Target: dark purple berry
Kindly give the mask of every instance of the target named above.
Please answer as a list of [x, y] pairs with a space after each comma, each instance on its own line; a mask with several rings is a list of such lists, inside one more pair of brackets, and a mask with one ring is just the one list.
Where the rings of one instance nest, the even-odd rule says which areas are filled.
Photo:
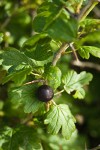
[[39, 100], [43, 102], [47, 102], [51, 100], [53, 98], [54, 94], [54, 93], [51, 87], [47, 85], [43, 85], [39, 87], [37, 91], [37, 96]]

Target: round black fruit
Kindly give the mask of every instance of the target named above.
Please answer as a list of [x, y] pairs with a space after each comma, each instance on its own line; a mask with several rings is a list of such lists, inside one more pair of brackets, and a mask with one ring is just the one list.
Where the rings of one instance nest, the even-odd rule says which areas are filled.
[[51, 87], [47, 85], [43, 85], [39, 87], [37, 91], [37, 96], [39, 100], [43, 102], [47, 102], [51, 100], [53, 98], [54, 94], [54, 93]]

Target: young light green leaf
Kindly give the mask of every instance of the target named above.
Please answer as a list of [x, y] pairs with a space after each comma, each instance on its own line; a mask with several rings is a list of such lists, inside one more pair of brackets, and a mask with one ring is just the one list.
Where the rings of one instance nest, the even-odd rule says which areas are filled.
[[96, 57], [100, 58], [100, 48], [93, 46], [81, 46], [78, 52], [79, 52], [79, 53], [82, 58], [89, 59], [90, 55], [90, 54]]
[[32, 128], [31, 127], [27, 127], [21, 126], [23, 127], [12, 129], [14, 130], [10, 129], [11, 131], [9, 132], [13, 131], [11, 135], [8, 134], [10, 133], [5, 130], [3, 133], [3, 139], [5, 139], [5, 140], [2, 145], [3, 150], [34, 150], [38, 149], [39, 150], [43, 150], [39, 139], [38, 139], [36, 131]]
[[54, 89], [55, 89], [60, 86], [61, 82], [61, 71], [58, 67], [54, 66], [47, 66], [44, 73], [44, 76], [50, 86]]
[[89, 33], [94, 31], [95, 29], [99, 29], [100, 23], [100, 19], [87, 18], [85, 19], [81, 22], [80, 23], [80, 27], [82, 28], [82, 32], [83, 30], [86, 34], [87, 33], [89, 32]]
[[91, 32], [79, 40], [79, 44], [82, 45], [86, 42], [93, 43], [97, 42], [100, 43], [100, 29], [92, 32]]
[[38, 111], [39, 109], [44, 107], [44, 103], [38, 100], [36, 96], [36, 92], [37, 86], [35, 85], [30, 84], [32, 85], [25, 85], [21, 87], [13, 89], [8, 93], [10, 93], [9, 95], [9, 99], [10, 97], [11, 101], [17, 105], [24, 105], [24, 112], [26, 113], [30, 113], [30, 112], [34, 113]]
[[45, 124], [47, 124], [47, 128], [49, 133], [56, 134], [58, 133], [61, 128], [62, 135], [67, 139], [69, 139], [74, 131], [75, 131], [75, 119], [72, 115], [70, 111], [68, 106], [64, 104], [59, 104], [61, 105], [55, 105], [51, 106], [51, 108], [47, 114], [47, 118], [44, 121]]
[[73, 96], [74, 98], [83, 99], [84, 99], [85, 95], [85, 92], [83, 88], [79, 88], [81, 89], [77, 90]]
[[64, 88], [66, 92], [70, 94], [72, 91], [80, 91], [80, 87], [81, 88], [86, 85], [89, 84], [89, 83], [92, 79], [93, 78], [91, 73], [87, 73], [84, 71], [79, 74], [76, 73], [76, 72], [72, 70], [73, 71], [69, 71], [64, 77], [63, 75], [62, 81], [64, 84]]

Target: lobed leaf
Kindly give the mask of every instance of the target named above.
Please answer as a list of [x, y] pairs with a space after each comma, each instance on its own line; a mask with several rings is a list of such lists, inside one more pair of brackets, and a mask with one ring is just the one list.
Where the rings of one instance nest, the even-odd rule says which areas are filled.
[[100, 58], [100, 48], [93, 46], [81, 46], [78, 52], [79, 52], [79, 53], [82, 58], [89, 59], [90, 55], [90, 54], [96, 57]]
[[75, 131], [75, 120], [70, 111], [68, 106], [64, 104], [59, 104], [61, 105], [55, 105], [51, 106], [51, 108], [47, 114], [47, 118], [44, 121], [45, 124], [47, 124], [47, 128], [49, 133], [56, 134], [61, 130], [63, 136], [67, 139], [69, 139], [74, 131]]
[[8, 128], [4, 129], [2, 133], [0, 133], [0, 138], [1, 136], [4, 141], [5, 142], [2, 142], [1, 146], [3, 149], [4, 150], [34, 150], [39, 149], [37, 150], [42, 150], [42, 145], [41, 147], [40, 141], [37, 137], [36, 139], [37, 135], [36, 131], [33, 128], [29, 127], [27, 127], [21, 126], [23, 127], [13, 129], [11, 128], [6, 127]]
[[36, 92], [37, 86], [35, 85], [27, 85], [17, 88], [11, 90], [9, 96], [9, 97], [13, 103], [16, 103], [16, 105], [24, 105], [24, 112], [26, 113], [30, 113], [30, 112], [34, 113], [38, 111], [41, 107], [41, 110], [44, 106], [44, 103], [38, 100], [36, 96]]
[[86, 42], [89, 43], [87, 42], [92, 43], [98, 42], [99, 44], [100, 42], [100, 29], [92, 32], [91, 32], [79, 40], [79, 44], [82, 45]]
[[89, 84], [89, 83], [92, 79], [93, 78], [91, 73], [87, 73], [84, 71], [79, 74], [78, 75], [75, 71], [71, 70], [73, 71], [69, 71], [64, 77], [63, 75], [62, 81], [64, 84], [64, 88], [66, 92], [70, 94], [72, 91], [77, 91], [77, 93], [76, 93], [78, 98], [80, 98], [80, 93], [82, 90], [82, 93], [81, 98], [85, 96], [84, 95], [83, 92], [82, 87], [88, 84]]
[[73, 96], [74, 98], [83, 99], [84, 99], [85, 95], [85, 92], [83, 88], [79, 88], [81, 89], [77, 90]]
[[[89, 31], [89, 33], [94, 31], [96, 28], [96, 30], [100, 28], [100, 19], [95, 19], [91, 18], [93, 19], [89, 18], [87, 18], [81, 22], [80, 23], [80, 27], [82, 28], [82, 32], [85, 31], [83, 32], [87, 34]], [[92, 27], [92, 28], [91, 29], [91, 27]]]
[[6, 48], [4, 52], [2, 54], [3, 63], [1, 64], [8, 66], [17, 66], [22, 64], [34, 66], [35, 64], [35, 60], [34, 62], [30, 59], [23, 53], [14, 48], [10, 47], [9, 47], [7, 48]]
[[[22, 69], [18, 70], [15, 69], [17, 68], [14, 68], [15, 70], [9, 74], [3, 79], [2, 83], [4, 84], [9, 81], [11, 80], [15, 82], [15, 84], [20, 85], [26, 80], [27, 75], [29, 75], [31, 73], [32, 69], [30, 66], [24, 66]], [[10, 69], [11, 69], [11, 68], [10, 67]]]

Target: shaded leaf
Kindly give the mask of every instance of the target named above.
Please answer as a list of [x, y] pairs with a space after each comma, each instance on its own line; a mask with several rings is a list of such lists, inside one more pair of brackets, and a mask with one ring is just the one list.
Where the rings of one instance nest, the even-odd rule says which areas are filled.
[[[44, 3], [39, 7], [39, 8], [37, 12], [38, 13], [33, 22], [33, 29], [37, 32], [41, 32], [45, 29], [47, 29], [47, 28], [58, 15], [60, 11], [61, 7], [57, 7], [57, 6], [50, 2], [46, 3], [48, 2]], [[41, 23], [41, 27], [40, 25]]]
[[66, 17], [65, 19], [63, 12], [50, 26], [47, 30], [47, 32], [50, 36], [52, 38], [55, 40], [65, 41], [70, 42], [74, 40], [76, 38], [77, 34], [77, 26], [78, 28], [77, 23], [78, 22], [74, 19], [69, 19]]
[[56, 134], [58, 133], [61, 128], [62, 135], [67, 139], [69, 139], [74, 131], [75, 131], [75, 123], [74, 125], [75, 120], [70, 111], [68, 106], [64, 104], [59, 104], [61, 105], [55, 105], [51, 106], [51, 108], [47, 114], [47, 118], [44, 121], [45, 124], [47, 124], [47, 128], [49, 133]]
[[[59, 41], [65, 41], [70, 42], [74, 40], [76, 38], [77, 34], [78, 25], [77, 20], [73, 18], [69, 18], [69, 14], [68, 13], [62, 6], [58, 6], [51, 2], [52, 3], [46, 3], [44, 4], [43, 2], [43, 6], [41, 6], [36, 17], [33, 22], [33, 27], [36, 32], [44, 32], [48, 33], [49, 36], [53, 39]], [[40, 25], [41, 23], [41, 27]]]
[[9, 48], [5, 48], [7, 49], [2, 53], [3, 65], [9, 66], [13, 66], [11, 65], [16, 66], [21, 64], [25, 64], [30, 65], [32, 66], [35, 65], [35, 60], [34, 62], [30, 59], [23, 53], [14, 48], [8, 47]]
[[35, 137], [37, 137], [37, 133], [36, 132], [33, 128], [29, 127], [24, 127], [23, 125], [23, 127], [12, 129], [6, 128], [1, 135], [2, 135], [4, 140], [5, 140], [3, 144], [2, 142], [2, 146], [3, 150], [20, 150], [18, 149], [23, 150], [34, 150], [39, 149], [37, 150], [42, 150], [42, 147], [38, 138]]
[[27, 48], [26, 51], [23, 52], [29, 57], [35, 60], [40, 61], [46, 60], [50, 58], [50, 55], [51, 57], [53, 53], [51, 48], [50, 43], [51, 39], [47, 37], [45, 38], [40, 40], [32, 47], [34, 48]]
[[18, 88], [12, 89], [10, 92], [9, 97], [13, 103], [17, 104], [15, 105], [19, 104], [24, 105], [24, 112], [26, 113], [30, 113], [30, 112], [34, 113], [38, 111], [39, 109], [44, 107], [44, 103], [38, 100], [36, 94], [37, 87], [38, 86], [34, 85], [29, 84], [31, 85], [26, 85]]
[[[14, 84], [21, 85], [26, 79], [27, 75], [29, 75], [31, 73], [32, 69], [30, 66], [24, 66], [22, 69], [16, 70], [16, 68], [14, 68], [15, 70], [5, 77], [2, 82], [4, 84], [10, 80], [14, 81], [16, 83]], [[10, 67], [10, 69], [11, 69], [11, 68]]]

